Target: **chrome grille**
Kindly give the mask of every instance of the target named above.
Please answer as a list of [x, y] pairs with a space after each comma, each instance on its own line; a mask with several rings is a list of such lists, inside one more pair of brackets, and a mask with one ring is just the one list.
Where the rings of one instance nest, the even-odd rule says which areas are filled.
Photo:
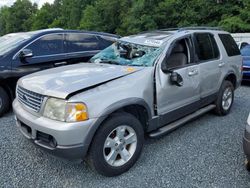
[[44, 98], [44, 96], [34, 92], [30, 91], [19, 86], [17, 88], [17, 98], [19, 102], [23, 104], [23, 105], [36, 112], [39, 112], [41, 108]]

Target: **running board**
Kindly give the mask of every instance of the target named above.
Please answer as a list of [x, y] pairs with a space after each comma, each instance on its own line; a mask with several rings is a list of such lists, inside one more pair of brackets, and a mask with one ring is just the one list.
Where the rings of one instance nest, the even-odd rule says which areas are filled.
[[204, 107], [193, 113], [189, 115], [185, 116], [185, 117], [167, 125], [149, 133], [149, 137], [154, 138], [165, 135], [166, 134], [173, 131], [174, 130], [182, 126], [186, 123], [194, 119], [199, 116], [204, 114], [213, 109], [217, 106], [214, 105], [211, 105]]

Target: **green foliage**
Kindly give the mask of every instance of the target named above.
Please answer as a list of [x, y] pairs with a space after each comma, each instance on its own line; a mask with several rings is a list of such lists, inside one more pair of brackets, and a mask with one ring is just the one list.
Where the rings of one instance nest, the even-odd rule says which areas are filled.
[[97, 0], [97, 1], [92, 4], [93, 5], [88, 5], [84, 11], [83, 9], [83, 16], [80, 23], [80, 29], [94, 30], [99, 31], [104, 31], [108, 32], [115, 33], [119, 25], [121, 25], [122, 19], [122, 14], [123, 16], [130, 3], [130, 0]]
[[29, 0], [18, 0], [8, 9], [8, 15], [6, 21], [5, 29], [6, 33], [13, 32], [25, 31], [29, 31], [31, 29], [32, 19], [32, 15], [36, 13], [37, 9], [37, 5], [36, 4], [32, 4]]
[[8, 22], [9, 17], [10, 19], [10, 15], [9, 8], [7, 7], [2, 7], [0, 10], [0, 35], [2, 35], [8, 33], [7, 28]]
[[29, 0], [18, 0], [10, 7], [2, 7], [0, 10], [0, 35], [8, 33], [58, 27], [69, 29], [80, 29], [101, 31], [125, 35], [132, 34], [147, 30], [151, 30], [159, 28], [167, 28], [189, 26], [219, 26], [230, 32], [250, 32], [250, 0], [191, 0], [187, 1], [183, 0], [55, 0], [53, 4], [44, 4], [42, 8], [38, 9], [36, 4], [32, 4]]
[[34, 15], [32, 19], [33, 20], [32, 27], [33, 30], [44, 29], [49, 27], [49, 25], [53, 23], [55, 17], [54, 12], [54, 7], [51, 5], [47, 3], [38, 11], [37, 10], [37, 14]]

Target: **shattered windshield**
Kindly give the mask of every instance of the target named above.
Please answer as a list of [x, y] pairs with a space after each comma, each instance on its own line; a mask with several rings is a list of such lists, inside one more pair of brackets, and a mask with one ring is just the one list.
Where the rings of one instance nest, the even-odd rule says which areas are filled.
[[154, 62], [161, 52], [162, 52], [163, 48], [146, 46], [119, 41], [115, 43], [109, 47], [105, 49], [91, 58], [90, 62], [93, 63], [103, 63], [120, 65], [129, 66], [153, 66]]

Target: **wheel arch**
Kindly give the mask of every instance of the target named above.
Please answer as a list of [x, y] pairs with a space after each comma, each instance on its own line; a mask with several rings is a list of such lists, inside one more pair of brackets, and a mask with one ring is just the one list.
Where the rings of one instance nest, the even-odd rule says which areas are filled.
[[224, 80], [229, 81], [233, 84], [235, 90], [237, 87], [237, 78], [235, 74], [236, 73], [230, 72], [225, 76]]
[[147, 104], [145, 100], [138, 98], [128, 98], [130, 99], [125, 99], [117, 102], [111, 105], [104, 110], [96, 121], [91, 127], [88, 134], [86, 139], [85, 140], [85, 144], [88, 146], [87, 153], [94, 137], [96, 133], [100, 127], [103, 123], [105, 121], [112, 115], [119, 112], [125, 112], [129, 113], [133, 115], [140, 121], [143, 126], [144, 130], [146, 130], [148, 125], [149, 120], [152, 119], [152, 116], [149, 105]]
[[12, 91], [11, 87], [7, 84], [9, 83], [4, 80], [6, 79], [0, 78], [0, 87], [2, 87], [7, 93], [10, 98], [11, 102], [13, 100], [15, 95], [14, 92], [15, 91]]

